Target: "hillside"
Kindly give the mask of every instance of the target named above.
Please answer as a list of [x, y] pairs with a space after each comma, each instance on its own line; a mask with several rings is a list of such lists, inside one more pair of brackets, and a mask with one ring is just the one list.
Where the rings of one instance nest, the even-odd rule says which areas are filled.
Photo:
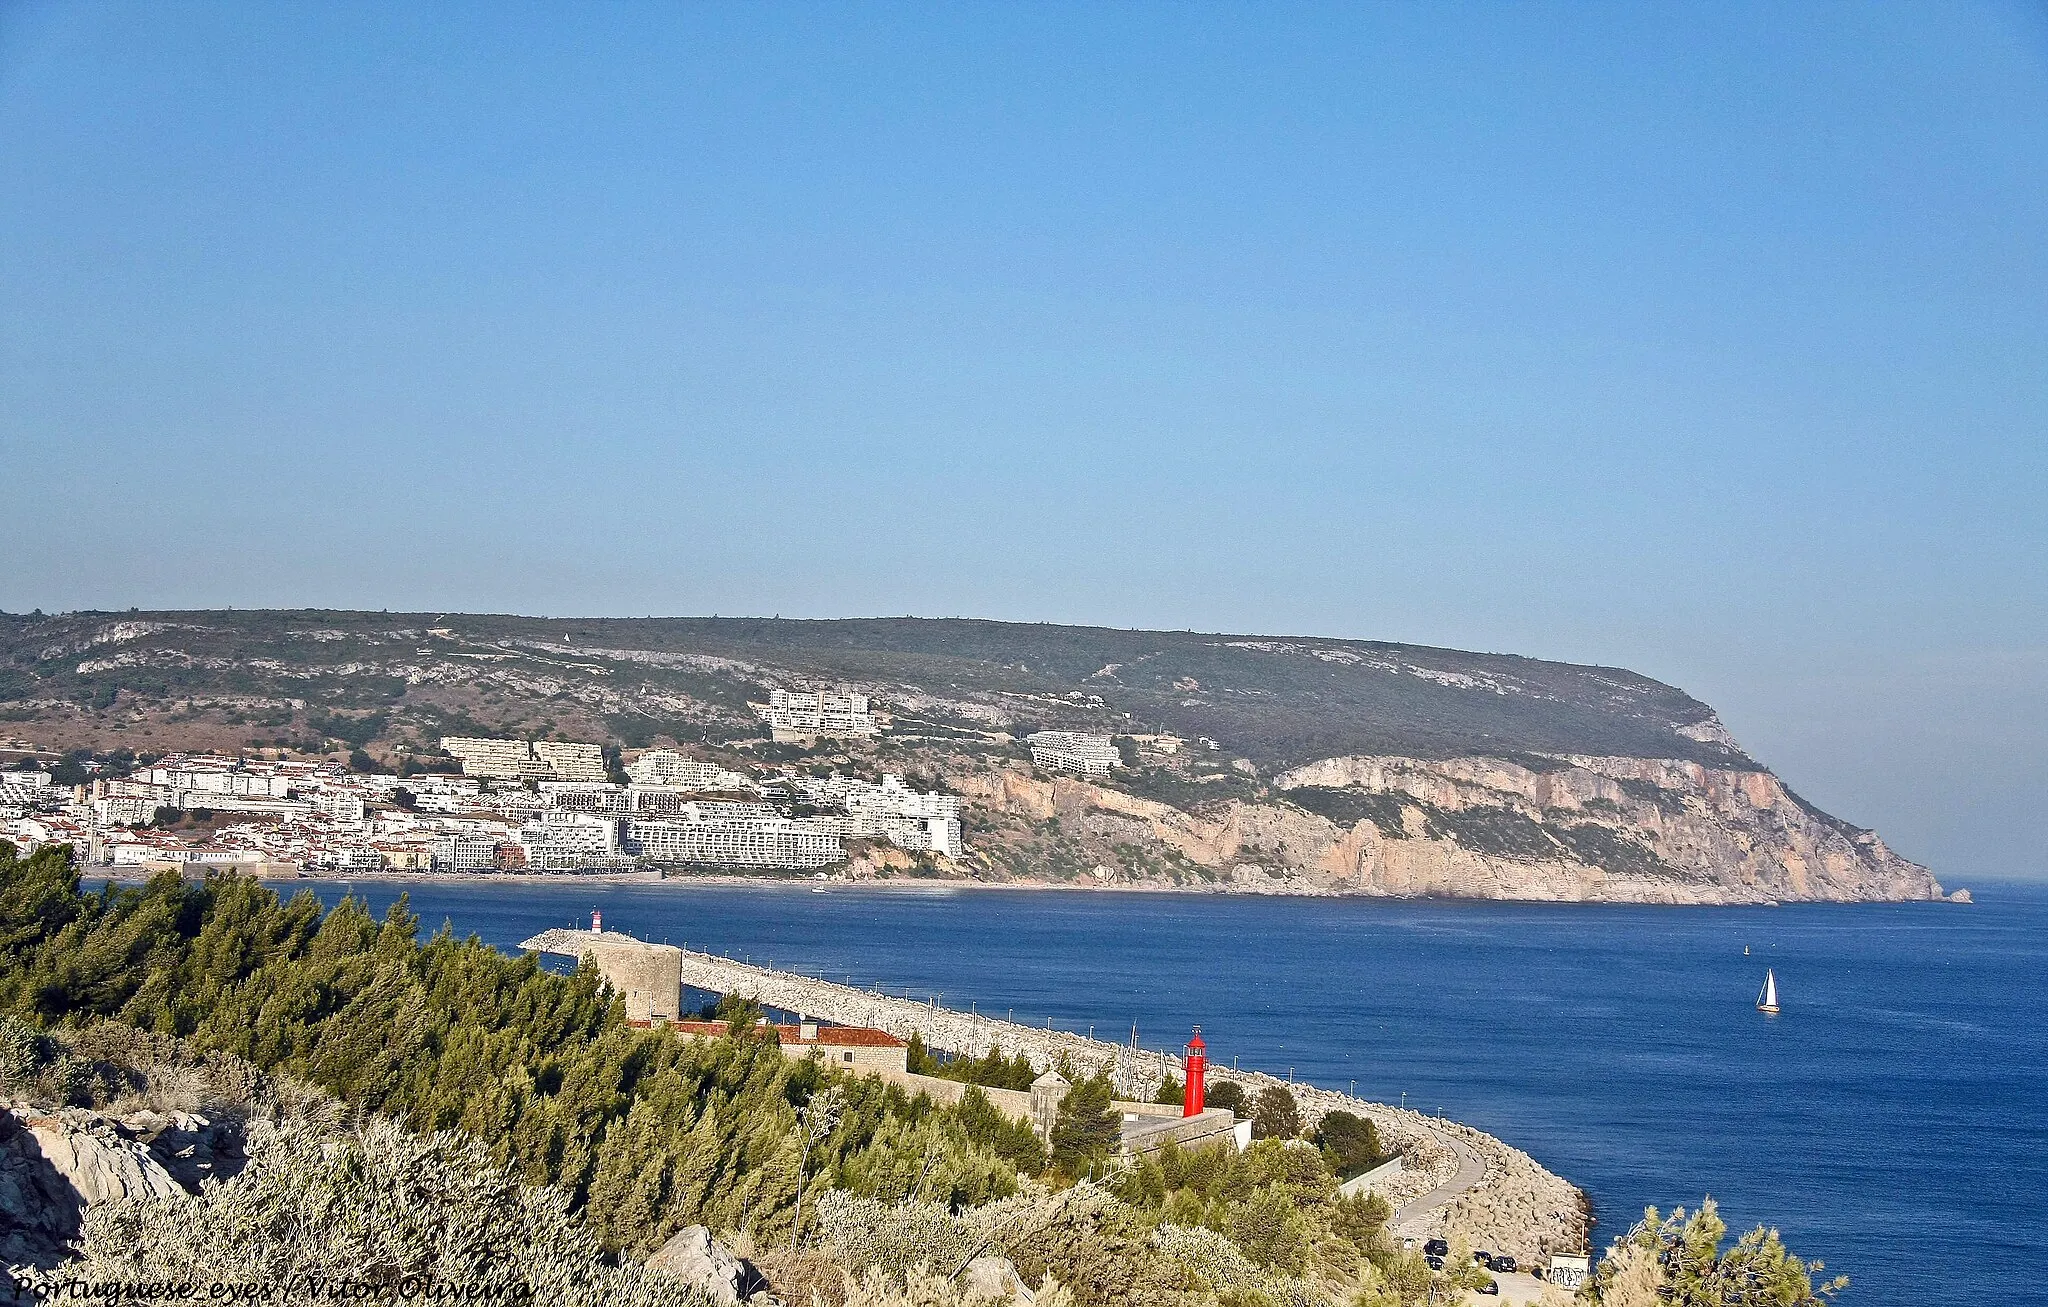
[[[266, 748], [325, 753], [361, 748], [385, 765], [431, 754], [443, 734], [510, 734], [604, 741], [630, 749], [668, 742], [733, 762], [776, 760], [923, 776], [968, 796], [970, 859], [953, 873], [996, 878], [1352, 892], [1688, 902], [1938, 897], [1933, 877], [1865, 833], [1809, 806], [1741, 750], [1705, 703], [1629, 671], [1367, 641], [1137, 631], [962, 620], [571, 619], [314, 611], [232, 611], [0, 616], [0, 732], [42, 749]], [[891, 722], [882, 741], [803, 750], [768, 743], [749, 704], [770, 689], [846, 684], [872, 694]], [[1131, 766], [1096, 784], [1034, 775], [1016, 738], [1046, 727], [1129, 736]]]

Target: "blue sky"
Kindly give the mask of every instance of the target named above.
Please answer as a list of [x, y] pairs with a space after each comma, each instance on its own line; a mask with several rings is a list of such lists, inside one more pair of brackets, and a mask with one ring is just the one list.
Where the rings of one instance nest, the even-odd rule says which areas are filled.
[[11, 5], [0, 9], [0, 455], [7, 470], [0, 608], [334, 605], [562, 613], [913, 613], [1387, 638], [1631, 666], [1712, 701], [1749, 748], [1817, 802], [1879, 831], [1952, 882], [2048, 871], [2048, 78], [2048, 11], [2037, 5], [1714, 5], [1685, 6], [885, 5], [744, 6]]

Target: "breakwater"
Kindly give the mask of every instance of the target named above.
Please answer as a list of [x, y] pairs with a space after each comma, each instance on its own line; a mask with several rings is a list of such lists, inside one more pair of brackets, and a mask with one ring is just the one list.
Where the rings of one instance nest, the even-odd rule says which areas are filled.
[[[1404, 1169], [1378, 1189], [1396, 1206], [1394, 1225], [1403, 1234], [1461, 1233], [1478, 1245], [1532, 1260], [1546, 1251], [1584, 1248], [1589, 1232], [1581, 1196], [1573, 1186], [1497, 1138], [1459, 1123], [1246, 1069], [1211, 1064], [1209, 1080], [1236, 1082], [1250, 1099], [1268, 1087], [1283, 1087], [1293, 1094], [1308, 1125], [1332, 1110], [1348, 1111], [1373, 1121], [1386, 1145], [1403, 1157]], [[921, 1001], [688, 949], [679, 950], [681, 984], [703, 991], [749, 997], [766, 1006], [836, 1023], [881, 1029], [906, 1040], [915, 1032], [926, 1045], [952, 1055], [978, 1057], [996, 1049], [1007, 1057], [1022, 1053], [1038, 1070], [1060, 1065], [1085, 1075], [1108, 1073], [1120, 1098], [1142, 1101], [1155, 1097], [1166, 1078], [1183, 1076], [1182, 1059], [1175, 1053], [943, 1007], [935, 997]]]

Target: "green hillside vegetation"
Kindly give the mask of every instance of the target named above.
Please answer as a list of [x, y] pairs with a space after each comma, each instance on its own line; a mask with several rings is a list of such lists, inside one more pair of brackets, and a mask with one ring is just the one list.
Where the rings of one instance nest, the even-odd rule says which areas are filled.
[[[171, 875], [87, 895], [60, 845], [22, 857], [0, 840], [0, 1087], [92, 1106], [132, 1091], [140, 1081], [106, 1053], [141, 1046], [232, 1081], [236, 1068], [325, 1092], [352, 1114], [291, 1118], [253, 1152], [250, 1167], [193, 1200], [108, 1203], [88, 1216], [79, 1268], [105, 1280], [370, 1271], [555, 1288], [573, 1298], [631, 1303], [681, 1301], [619, 1257], [645, 1257], [685, 1224], [704, 1223], [762, 1252], [763, 1265], [854, 1273], [853, 1307], [959, 1302], [948, 1278], [985, 1251], [1008, 1257], [1057, 1304], [1090, 1307], [1409, 1307], [1445, 1286], [1388, 1235], [1382, 1199], [1338, 1197], [1336, 1175], [1378, 1155], [1378, 1138], [1362, 1120], [1326, 1118], [1312, 1148], [1295, 1139], [1299, 1120], [1247, 1149], [1165, 1150], [1121, 1171], [1109, 1165], [1116, 1124], [1106, 1080], [1081, 1081], [1058, 1116], [1050, 1152], [973, 1087], [955, 1107], [793, 1058], [752, 1032], [701, 1042], [631, 1025], [589, 965], [565, 977], [444, 930], [423, 941], [402, 900], [379, 922], [352, 898], [325, 912], [309, 893], [285, 901], [253, 881], [221, 876], [191, 884]], [[1812, 1303], [1803, 1266], [1760, 1230], [1732, 1251], [1728, 1265], [1768, 1271], [1776, 1304]], [[1617, 1304], [1666, 1263], [1632, 1242], [1607, 1294]], [[1653, 1234], [1693, 1253], [1721, 1236], [1695, 1219]], [[356, 1215], [294, 1236], [333, 1211]]]
[[[759, 736], [744, 705], [764, 692], [759, 668], [784, 678], [861, 682], [1002, 707], [1023, 725], [1206, 736], [1265, 770], [1349, 752], [1434, 756], [1579, 753], [1678, 758], [1751, 767], [1741, 754], [1679, 733], [1712, 717], [1709, 709], [1681, 691], [1628, 671], [1379, 642], [1127, 630], [949, 619], [544, 619], [507, 616], [316, 611], [0, 614], [0, 712], [35, 720], [55, 701], [87, 714], [241, 696], [253, 704], [177, 709], [287, 743], [366, 744], [374, 734], [473, 733], [508, 713], [539, 735], [564, 711], [582, 710], [618, 744], [638, 746], [658, 736], [713, 742]], [[955, 742], [977, 738], [979, 722], [939, 706], [915, 710], [917, 730]], [[617, 701], [578, 708], [582, 686], [629, 693]], [[445, 684], [491, 681], [472, 701], [449, 696]]]
[[[1061, 1190], [1082, 1169], [1101, 1171], [1108, 1152], [1097, 1114], [1067, 1113], [1055, 1135], [1070, 1169], [1048, 1168], [1047, 1150], [976, 1091], [953, 1107], [784, 1056], [772, 1042], [747, 1036], [695, 1042], [631, 1026], [589, 966], [564, 977], [444, 930], [425, 940], [401, 901], [379, 922], [351, 899], [324, 913], [309, 894], [285, 901], [253, 881], [218, 876], [198, 884], [163, 875], [142, 886], [84, 894], [60, 847], [21, 858], [0, 841], [0, 1012], [33, 1028], [74, 1030], [114, 1021], [311, 1084], [421, 1135], [453, 1131], [528, 1184], [553, 1186], [603, 1251], [645, 1256], [685, 1224], [704, 1223], [770, 1247], [793, 1242], [800, 1158], [814, 1190], [837, 1190], [892, 1208], [907, 1201], [960, 1211]], [[804, 1157], [797, 1112], [828, 1087], [841, 1105], [832, 1130]], [[1158, 1222], [1154, 1206], [1117, 1201], [1114, 1220], [1143, 1234]], [[1046, 1253], [1037, 1272], [1083, 1285], [1108, 1283]], [[64, 1093], [91, 1102], [94, 1077], [67, 1073]], [[1186, 1273], [1160, 1265], [1159, 1283], [1188, 1284]]]

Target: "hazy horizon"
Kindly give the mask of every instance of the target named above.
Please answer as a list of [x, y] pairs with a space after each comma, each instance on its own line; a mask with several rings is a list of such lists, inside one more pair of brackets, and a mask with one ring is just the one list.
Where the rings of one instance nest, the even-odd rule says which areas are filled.
[[2032, 4], [1785, 9], [1771, 5], [1439, 7], [908, 6], [549, 10], [26, 4], [0, 10], [0, 437], [13, 495], [0, 535], [0, 609], [320, 607], [570, 615], [942, 616], [1384, 640], [1627, 667], [1712, 703], [1739, 741], [1808, 798], [1933, 868], [1946, 884], [2048, 874], [2037, 810], [2048, 780], [2048, 15]]

